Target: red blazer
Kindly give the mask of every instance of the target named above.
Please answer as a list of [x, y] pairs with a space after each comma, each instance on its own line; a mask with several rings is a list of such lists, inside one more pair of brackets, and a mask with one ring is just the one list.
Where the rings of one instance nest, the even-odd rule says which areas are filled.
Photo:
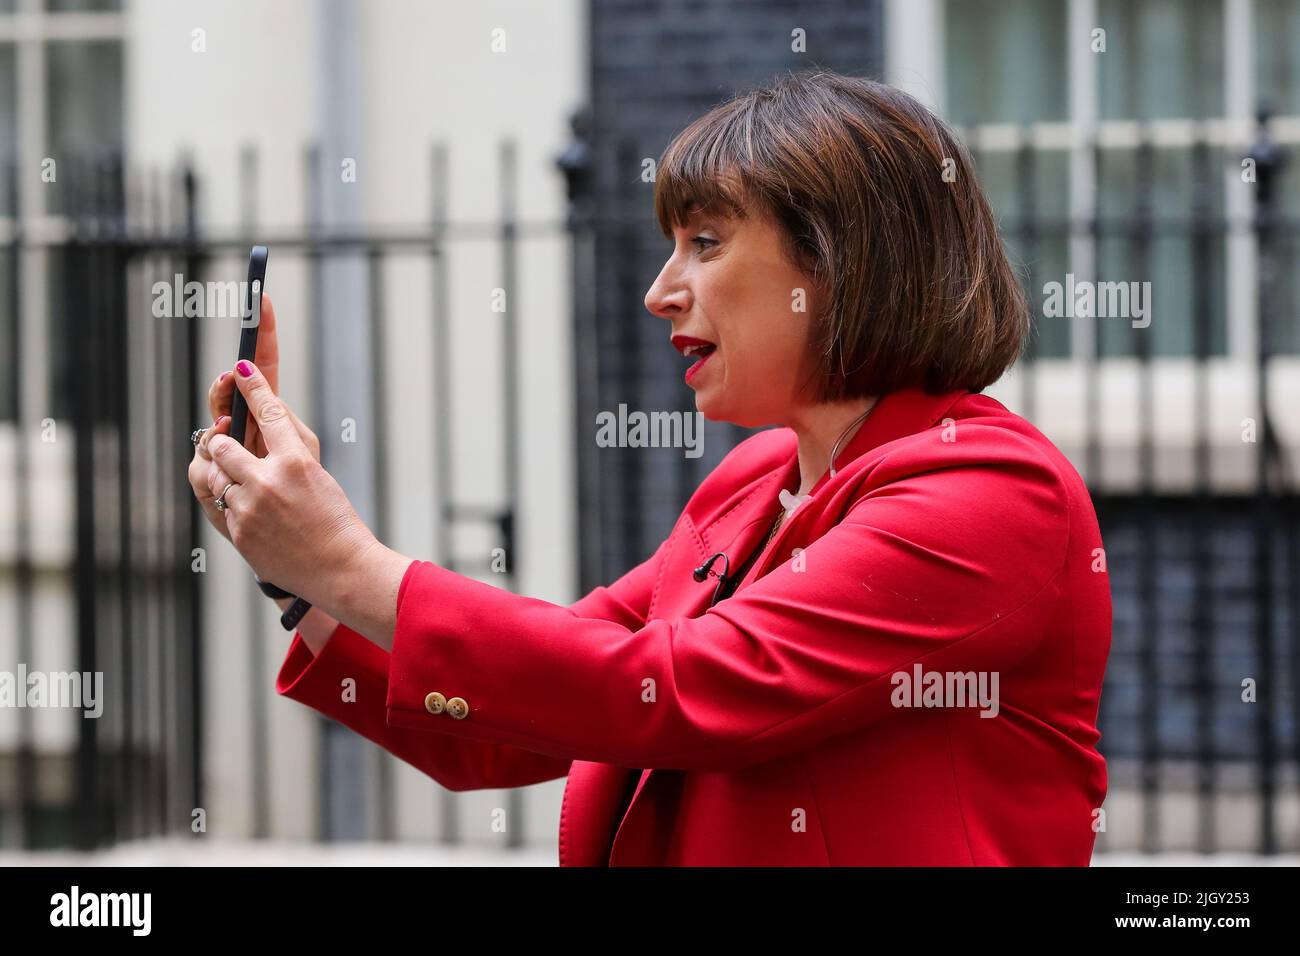
[[[731, 597], [709, 607], [716, 580], [696, 583], [691, 571], [720, 549], [736, 568], [771, 529], [781, 489], [799, 485], [795, 435], [786, 427], [758, 432], [730, 452], [691, 497], [670, 535], [647, 561], [568, 607], [507, 592], [422, 561], [413, 561], [401, 582], [392, 654], [341, 625], [316, 658], [297, 634], [277, 679], [277, 691], [340, 721], [454, 790], [515, 787], [568, 775], [558, 834], [560, 865], [1088, 865], [1107, 784], [1096, 720], [1111, 631], [1111, 603], [1101, 539], [1090, 497], [1073, 466], [1037, 429], [989, 396], [963, 391], [934, 396], [909, 388], [887, 394], [841, 453], [836, 476], [825, 475], [780, 529]], [[997, 709], [930, 693], [933, 681], [969, 673], [997, 691]], [[343, 702], [341, 681], [356, 679], [356, 702]]]

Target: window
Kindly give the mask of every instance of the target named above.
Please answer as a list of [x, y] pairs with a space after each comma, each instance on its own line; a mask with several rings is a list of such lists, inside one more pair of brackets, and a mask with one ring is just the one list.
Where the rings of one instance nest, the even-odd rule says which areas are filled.
[[[21, 216], [26, 231], [35, 236], [68, 212], [78, 163], [106, 152], [120, 152], [123, 146], [123, 48], [124, 18], [121, 0], [0, 0], [0, 228], [3, 237]], [[34, 252], [27, 246], [24, 255], [35, 255], [35, 269], [24, 273], [41, 277], [36, 285], [25, 289], [17, 310], [8, 307], [14, 300], [13, 249], [0, 237], [0, 313], [24, 325], [25, 368], [29, 370], [27, 378], [47, 385], [43, 397], [34, 400], [57, 418], [69, 416], [69, 338], [63, 325], [66, 310], [59, 309], [60, 258], [57, 249]], [[9, 369], [20, 358], [10, 352], [13, 330], [8, 328], [0, 338], [0, 364]], [[0, 390], [0, 421], [13, 420], [16, 411], [11, 389]], [[33, 161], [54, 158], [57, 180], [45, 184]], [[38, 65], [39, 81], [30, 82], [24, 62]]]
[[[1254, 61], [1254, 83], [1260, 99], [1281, 116], [1300, 117], [1300, 28], [1300, 5], [1293, 0], [1255, 0]], [[1300, 245], [1294, 233], [1283, 233], [1279, 241], [1277, 268], [1275, 272], [1275, 320], [1271, 326], [1272, 349], [1276, 352], [1300, 355]], [[1276, 193], [1281, 215], [1291, 222], [1300, 221], [1300, 156], [1292, 145], [1290, 163], [1284, 169]]]
[[53, 12], [117, 11], [122, 9], [122, 0], [45, 0], [46, 9]]
[[[120, 151], [123, 142], [122, 77], [122, 46], [118, 42], [97, 40], [49, 43], [46, 54], [48, 115], [47, 120], [48, 155], [80, 162], [94, 158], [106, 151]], [[71, 189], [48, 190], [47, 212], [67, 213]]]
[[[1069, 272], [1069, 154], [1063, 149], [1037, 148], [1027, 142], [1011, 148], [976, 148], [973, 153], [981, 183], [998, 218], [1005, 245], [1026, 290], [1042, 289], [1044, 283]], [[1041, 319], [1041, 296], [1030, 293], [1029, 302], [1034, 315], [1033, 332], [1028, 349], [1029, 355], [1051, 357], [1068, 355], [1071, 331], [1065, 321]]]
[[1293, 116], [1300, 115], [1300, 64], [1295, 63], [1300, 48], [1300, 5], [1293, 0], [1255, 0], [1254, 7], [1255, 24], [1254, 41], [1256, 54], [1254, 58], [1254, 75], [1255, 87], [1279, 113]]
[[951, 120], [960, 124], [1001, 122], [1022, 123], [1065, 120], [1068, 109], [1064, 60], [1066, 0], [950, 0], [947, 8], [946, 61], [949, 65], [948, 113]]
[[[1095, 346], [1100, 357], [1134, 355], [1142, 341], [1152, 356], [1186, 356], [1196, 353], [1196, 319], [1205, 319], [1209, 355], [1229, 354], [1226, 178], [1240, 163], [1243, 148], [1227, 119], [1227, 78], [1253, 73], [1254, 100], [1271, 102], [1283, 114], [1300, 117], [1300, 77], [1295, 60], [1300, 47], [1300, 5], [1291, 0], [1255, 0], [1253, 50], [1249, 63], [1229, 62], [1225, 0], [1118, 0], [1021, 2], [1017, 0], [941, 0], [945, 24], [945, 111], [969, 142], [1010, 251], [1022, 269], [1035, 311], [1034, 356], [1073, 356], [1088, 341], [1073, 334], [1069, 319], [1042, 318], [1045, 282], [1062, 282], [1086, 259], [1096, 281], [1149, 282], [1154, 313], [1148, 330], [1121, 320], [1095, 319]], [[1300, 346], [1300, 326], [1296, 314], [1300, 251], [1289, 236], [1282, 248], [1272, 340], [1273, 351], [1295, 352]], [[1299, 188], [1278, 190], [1286, 216], [1300, 213]], [[1102, 220], [1093, 258], [1089, 251], [1093, 216]], [[1096, 28], [1104, 30], [1105, 51], [1094, 50]], [[1288, 181], [1300, 188], [1300, 170], [1288, 169]], [[1096, 143], [1078, 135], [1080, 129], [1096, 131]], [[1088, 9], [1096, 23], [1079, 26]]]
[[13, 195], [15, 184], [12, 165], [15, 160], [14, 144], [17, 132], [16, 99], [16, 58], [13, 44], [0, 42], [0, 216], [11, 216], [15, 214]]
[[1148, 329], [1137, 329], [1129, 322], [1106, 319], [1098, 323], [1101, 356], [1135, 356], [1138, 335], [1147, 335], [1150, 356], [1196, 355], [1195, 330], [1199, 309], [1206, 309], [1208, 340], [1203, 347], [1210, 356], [1226, 354], [1226, 337], [1224, 279], [1225, 246], [1222, 230], [1206, 225], [1208, 232], [1198, 240], [1192, 221], [1197, 214], [1209, 220], [1223, 215], [1223, 171], [1228, 158], [1222, 149], [1203, 144], [1199, 147], [1147, 147], [1145, 160], [1137, 147], [1104, 148], [1098, 156], [1099, 208], [1103, 222], [1112, 224], [1113, 229], [1140, 228], [1144, 222], [1175, 224], [1154, 228], [1146, 240], [1112, 231], [1098, 241], [1098, 279], [1149, 282], [1154, 317]]
[[1137, 4], [1126, 0], [1098, 0], [1100, 25], [1106, 32], [1106, 49], [1098, 63], [1102, 119], [1203, 119], [1223, 116], [1223, 0], [1145, 0]]
[[[15, 177], [13, 144], [16, 136], [16, 117], [15, 94], [16, 70], [15, 52], [12, 44], [0, 43], [0, 220], [12, 220], [16, 214], [14, 199]], [[17, 319], [12, 307], [14, 286], [13, 258], [8, 247], [0, 243], [0, 316], [7, 316], [6, 327], [0, 329], [0, 368], [10, 369], [17, 358], [13, 353], [14, 330], [7, 325]], [[12, 420], [15, 414], [13, 390], [6, 385], [0, 392], [0, 421]], [[0, 0], [0, 17], [5, 9], [4, 0]], [[6, 374], [5, 379], [7, 384], [11, 377]]]

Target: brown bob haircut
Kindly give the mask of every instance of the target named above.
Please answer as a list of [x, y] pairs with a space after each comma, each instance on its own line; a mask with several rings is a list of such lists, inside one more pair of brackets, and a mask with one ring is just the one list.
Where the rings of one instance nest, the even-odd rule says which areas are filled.
[[696, 213], [767, 217], [782, 228], [790, 261], [810, 276], [821, 312], [811, 342], [821, 379], [818, 401], [837, 401], [916, 385], [934, 393], [963, 388], [978, 392], [996, 380], [1017, 360], [1030, 334], [1027, 304], [966, 151], [952, 132], [916, 99], [886, 84], [820, 70], [784, 74], [767, 86], [738, 93], [690, 124], [671, 141], [658, 163], [654, 199], [659, 226], [668, 239]]

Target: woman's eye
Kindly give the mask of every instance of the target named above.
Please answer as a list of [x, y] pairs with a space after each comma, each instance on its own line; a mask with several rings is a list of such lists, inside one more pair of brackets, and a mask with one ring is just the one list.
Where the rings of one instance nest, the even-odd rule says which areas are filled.
[[709, 237], [701, 236], [696, 236], [691, 239], [691, 243], [703, 244], [703, 248], [700, 249], [701, 252], [717, 244], [717, 240]]

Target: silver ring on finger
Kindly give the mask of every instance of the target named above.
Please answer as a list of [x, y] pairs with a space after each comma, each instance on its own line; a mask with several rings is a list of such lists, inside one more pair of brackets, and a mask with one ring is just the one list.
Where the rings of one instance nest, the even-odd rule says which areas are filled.
[[214, 503], [218, 510], [223, 512], [227, 510], [228, 506], [225, 500], [225, 497], [230, 488], [237, 484], [233, 481], [228, 483], [219, 496], [215, 499]]
[[209, 428], [207, 426], [194, 429], [191, 435], [191, 441], [194, 446], [199, 446], [203, 436]]

